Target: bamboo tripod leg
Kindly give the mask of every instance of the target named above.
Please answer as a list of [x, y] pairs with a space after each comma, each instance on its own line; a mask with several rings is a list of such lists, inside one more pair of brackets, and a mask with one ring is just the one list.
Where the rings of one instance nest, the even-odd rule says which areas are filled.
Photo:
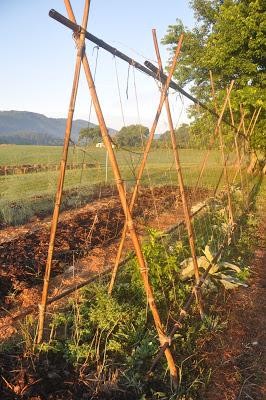
[[[89, 64], [86, 55], [83, 58], [83, 64], [85, 73], [89, 88], [101, 131], [103, 141], [109, 154], [110, 161], [113, 171], [119, 195], [124, 212], [127, 223], [127, 227], [129, 231], [134, 247], [139, 264], [140, 271], [143, 281], [148, 301], [154, 320], [155, 326], [157, 330], [161, 346], [163, 346], [167, 341], [156, 305], [152, 289], [149, 283], [146, 265], [142, 252], [129, 207], [127, 203], [123, 184], [115, 155], [112, 146], [106, 125], [96, 91], [93, 80]], [[177, 385], [177, 371], [171, 352], [168, 348], [165, 354], [173, 383], [176, 388]], [[65, 0], [70, 20], [72, 17], [73, 23], [75, 18], [69, 0]]]
[[[237, 131], [234, 135], [234, 141], [237, 157], [236, 163], [237, 165], [237, 169], [236, 169], [240, 176], [240, 181], [242, 194], [243, 200], [245, 196], [245, 194], [242, 171], [241, 166], [241, 159], [238, 141], [239, 138], [238, 137], [239, 132], [242, 125], [244, 126], [244, 122], [245, 114], [240, 107], [241, 114], [241, 118]], [[234, 118], [230, 100], [229, 98], [229, 102], [228, 102], [232, 125], [235, 126]]]
[[[169, 87], [170, 83], [176, 64], [178, 56], [179, 55], [183, 39], [183, 35], [181, 35], [176, 49], [175, 55], [173, 59], [172, 65], [166, 82], [162, 90], [159, 104], [153, 124], [151, 128], [149, 136], [144, 152], [142, 161], [138, 171], [136, 182], [131, 199], [130, 204], [130, 210], [132, 213], [136, 199], [141, 180], [144, 170], [155, 132], [158, 122]], [[108, 290], [108, 293], [111, 294], [113, 288], [117, 273], [119, 264], [121, 258], [125, 240], [127, 232], [127, 227], [125, 223], [122, 233], [121, 239], [119, 245], [113, 270]]]
[[73, 82], [71, 95], [69, 109], [66, 126], [62, 158], [60, 164], [60, 171], [56, 195], [56, 198], [51, 226], [49, 246], [44, 279], [41, 303], [39, 306], [40, 307], [37, 340], [37, 344], [42, 341], [45, 319], [46, 305], [48, 294], [49, 283], [52, 265], [52, 261], [54, 250], [55, 239], [59, 215], [62, 196], [68, 151], [73, 118], [78, 87], [81, 64], [84, 52], [85, 35], [85, 31], [87, 27], [88, 16], [90, 4], [90, 0], [85, 0], [85, 4], [82, 25], [83, 30], [81, 31], [78, 43], [78, 48]]
[[[237, 133], [239, 133], [242, 124], [244, 132], [246, 138], [245, 140], [247, 141], [249, 136], [252, 134], [255, 127], [256, 122], [257, 118], [256, 117], [254, 121], [255, 114], [256, 116], [256, 113], [258, 117], [257, 110], [255, 110], [252, 116], [252, 118], [248, 127], [247, 130], [245, 129], [244, 124], [244, 114], [242, 114], [241, 120], [239, 125], [238, 128]], [[245, 145], [243, 149], [243, 153], [240, 157], [240, 167], [242, 171], [242, 162], [245, 156]], [[234, 183], [236, 179], [239, 172], [239, 169], [238, 169], [235, 174], [233, 180]]]
[[[224, 176], [226, 184], [226, 188], [228, 201], [228, 205], [229, 219], [230, 224], [234, 223], [233, 211], [231, 194], [227, 166], [227, 161], [225, 156], [224, 143], [222, 131], [220, 126], [219, 125], [218, 132], [218, 133], [220, 145], [223, 166]], [[214, 82], [211, 71], [210, 72], [210, 78], [212, 95], [216, 111], [217, 113], [218, 109], [215, 94]], [[227, 87], [226, 96], [227, 102], [229, 105], [230, 97], [230, 92], [228, 88]]]
[[195, 187], [194, 192], [195, 194], [199, 186], [199, 183], [203, 174], [209, 155], [214, 143], [217, 136], [218, 136], [219, 130], [223, 117], [225, 111], [229, 96], [233, 87], [234, 83], [232, 80], [228, 90], [228, 94], [226, 96], [220, 113], [219, 118], [216, 125], [215, 130], [210, 142], [209, 147], [205, 155], [203, 160], [198, 178]]
[[[170, 133], [175, 162], [177, 172], [178, 180], [182, 202], [183, 209], [190, 247], [194, 270], [196, 285], [200, 282], [200, 277], [197, 259], [196, 252], [194, 232], [191, 221], [187, 198], [186, 196], [183, 177], [179, 156], [175, 134], [168, 96], [166, 96], [165, 101], [165, 105], [167, 114], [168, 122]], [[152, 30], [154, 44], [158, 63], [160, 72], [163, 72], [162, 63], [155, 29]], [[203, 303], [200, 291], [195, 292], [197, 299], [199, 307], [200, 314], [203, 319], [204, 315], [204, 310]]]
[[[219, 178], [215, 189], [214, 192], [213, 196], [216, 196], [221, 180], [223, 176], [224, 172], [222, 171]], [[243, 124], [244, 118], [244, 114], [243, 116], [242, 114], [241, 119], [236, 132], [236, 137], [238, 137], [240, 131]], [[232, 183], [234, 183], [238, 174], [239, 174], [239, 169], [238, 169], [235, 174], [232, 180]], [[240, 167], [242, 171], [242, 169], [241, 165], [242, 165], [243, 156], [244, 155], [240, 156]], [[240, 154], [240, 149], [239, 151], [239, 156]], [[235, 162], [236, 164], [237, 160], [237, 158]], [[227, 155], [227, 159], [229, 158]]]

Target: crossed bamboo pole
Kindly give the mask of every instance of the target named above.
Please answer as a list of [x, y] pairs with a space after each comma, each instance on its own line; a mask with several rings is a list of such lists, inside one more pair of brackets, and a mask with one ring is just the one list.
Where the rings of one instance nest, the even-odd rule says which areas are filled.
[[73, 118], [78, 87], [82, 59], [85, 51], [85, 33], [87, 26], [90, 4], [90, 0], [85, 0], [81, 32], [77, 44], [78, 47], [72, 89], [67, 120], [66, 125], [64, 145], [60, 165], [60, 170], [56, 195], [54, 210], [51, 225], [50, 238], [49, 242], [48, 255], [46, 265], [41, 302], [39, 306], [39, 318], [37, 338], [37, 343], [42, 342], [44, 328], [46, 307], [48, 294], [49, 282], [50, 278], [56, 233], [58, 222], [61, 203], [65, 174], [68, 152], [70, 138]]
[[[165, 84], [161, 92], [160, 101], [157, 110], [150, 132], [146, 146], [144, 150], [143, 157], [141, 164], [139, 168], [134, 189], [132, 195], [130, 202], [130, 210], [132, 213], [138, 192], [140, 184], [141, 179], [143, 174], [147, 159], [151, 146], [157, 126], [158, 122], [163, 106], [165, 100], [167, 96], [168, 91], [172, 76], [174, 72], [178, 56], [180, 52], [182, 44], [183, 38], [183, 34], [181, 34], [175, 53], [171, 67]], [[109, 296], [112, 292], [113, 288], [117, 274], [118, 270], [119, 263], [121, 258], [127, 232], [127, 226], [125, 222], [121, 238], [119, 245], [113, 270], [108, 290]]]
[[[222, 131], [220, 125], [218, 128], [218, 133], [220, 145], [220, 150], [221, 150], [223, 166], [224, 176], [226, 184], [226, 190], [227, 192], [228, 204], [229, 220], [232, 225], [234, 223], [233, 210], [231, 194], [229, 180], [227, 166], [227, 161], [225, 156], [225, 152], [223, 136]], [[216, 100], [214, 82], [212, 74], [210, 70], [210, 75], [211, 89], [214, 105], [216, 112], [218, 111], [217, 101]], [[226, 91], [226, 96], [228, 100], [228, 104], [229, 104], [230, 98], [230, 93], [228, 87]]]
[[220, 126], [223, 119], [223, 117], [228, 101], [231, 92], [234, 84], [234, 81], [232, 80], [228, 89], [228, 91], [224, 100], [224, 101], [216, 126], [206, 153], [203, 160], [198, 178], [195, 187], [194, 192], [196, 193], [199, 186], [199, 183], [203, 174], [208, 158], [214, 144], [215, 140], [218, 135]]
[[[127, 203], [124, 187], [120, 172], [106, 125], [94, 84], [90, 68], [86, 55], [84, 54], [83, 60], [83, 65], [91, 96], [99, 124], [104, 144], [108, 152], [116, 183], [120, 199], [125, 216], [128, 230], [130, 234], [138, 261], [141, 274], [147, 296], [148, 302], [151, 310], [161, 346], [163, 346], [168, 340], [165, 334], [156, 305], [152, 289], [149, 282], [146, 264], [141, 248], [132, 217], [130, 208]], [[182, 34], [176, 50], [169, 76], [165, 85], [160, 104], [163, 104], [176, 64], [178, 55], [180, 51], [183, 38]], [[171, 378], [175, 388], [177, 385], [177, 371], [170, 349], [166, 348], [165, 354], [170, 372]], [[66, 8], [70, 19], [75, 23], [75, 17], [69, 0], [65, 0]], [[157, 120], [159, 117], [159, 108], [157, 114]]]
[[[251, 120], [247, 129], [247, 130], [245, 129], [244, 124], [244, 118], [243, 121], [243, 127], [245, 135], [248, 141], [252, 135], [254, 130], [259, 116], [261, 111], [261, 107], [257, 110], [255, 109], [252, 116]], [[245, 151], [244, 151], [240, 159], [240, 167], [242, 164], [242, 162], [246, 154]], [[233, 179], [233, 181], [234, 183], [236, 179], [239, 172], [239, 170], [237, 170]], [[242, 171], [242, 166], [241, 169]], [[246, 141], [245, 142], [246, 144]]]
[[[184, 215], [185, 222], [188, 234], [189, 241], [190, 247], [194, 270], [195, 280], [197, 285], [199, 283], [200, 279], [199, 269], [197, 259], [195, 243], [195, 237], [193, 228], [186, 194], [181, 166], [179, 156], [173, 122], [171, 112], [168, 96], [166, 96], [164, 104], [166, 109], [171, 139], [175, 162], [180, 192], [181, 196]], [[155, 28], [152, 31], [154, 45], [157, 57], [160, 72], [164, 72], [163, 71], [162, 63]], [[195, 291], [201, 317], [203, 318], [204, 314], [204, 310], [203, 303], [200, 291]]]
[[[240, 175], [240, 180], [241, 186], [242, 196], [244, 196], [244, 188], [242, 172], [241, 165], [241, 159], [239, 147], [238, 142], [238, 137], [239, 129], [237, 129], [237, 132], [233, 131], [234, 137], [234, 142], [236, 151], [237, 159], [236, 161], [238, 170]], [[230, 98], [229, 97], [228, 105], [230, 113], [231, 120], [231, 124], [235, 127], [234, 115], [233, 114]], [[242, 125], [243, 127], [244, 133], [245, 135], [245, 126], [244, 122], [245, 114], [244, 110], [241, 109], [241, 105], [240, 107], [241, 113], [240, 126]]]

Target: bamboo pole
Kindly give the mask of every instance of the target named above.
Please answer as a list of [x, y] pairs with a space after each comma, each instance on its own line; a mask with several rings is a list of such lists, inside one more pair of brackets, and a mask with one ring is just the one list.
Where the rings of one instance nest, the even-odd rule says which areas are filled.
[[[219, 139], [223, 165], [224, 175], [226, 184], [226, 188], [228, 200], [229, 221], [232, 225], [234, 222], [233, 213], [233, 209], [231, 195], [229, 180], [227, 168], [227, 161], [225, 156], [224, 145], [223, 135], [222, 134], [221, 127], [219, 127], [218, 130]], [[218, 109], [215, 94], [214, 82], [211, 70], [210, 73], [210, 78], [212, 95], [214, 103], [215, 108], [218, 112]], [[226, 94], [227, 92], [226, 97], [228, 100], [228, 104], [230, 100], [230, 93], [228, 88], [227, 87]]]
[[212, 137], [207, 151], [203, 160], [199, 175], [195, 186], [194, 192], [196, 192], [198, 188], [200, 180], [203, 174], [207, 160], [214, 143], [217, 136], [225, 110], [228, 100], [230, 94], [234, 84], [234, 81], [231, 81], [228, 91], [229, 91], [226, 96], [223, 104], [222, 109], [219, 115], [219, 118], [216, 125], [214, 133]]
[[[185, 221], [186, 227], [188, 234], [189, 242], [193, 263], [196, 285], [199, 283], [200, 279], [199, 269], [197, 259], [195, 243], [195, 237], [193, 227], [191, 222], [191, 218], [186, 194], [181, 166], [179, 156], [177, 144], [171, 112], [168, 96], [166, 96], [165, 101], [165, 105], [167, 114], [168, 122], [170, 133], [176, 168], [182, 203]], [[163, 71], [162, 63], [155, 28], [152, 31], [154, 45], [155, 49], [160, 72], [164, 72]], [[200, 291], [195, 293], [199, 307], [200, 314], [203, 319], [204, 316], [204, 310], [202, 298]]]
[[60, 165], [60, 169], [54, 209], [51, 225], [50, 238], [44, 279], [41, 303], [39, 306], [40, 311], [39, 314], [39, 321], [38, 326], [37, 343], [42, 342], [45, 319], [46, 305], [48, 294], [49, 283], [52, 265], [52, 261], [57, 227], [61, 203], [64, 181], [68, 152], [70, 137], [77, 93], [80, 74], [81, 63], [85, 49], [85, 33], [87, 26], [88, 17], [90, 5], [90, 0], [85, 0], [84, 13], [83, 12], [82, 28], [78, 42], [78, 46], [75, 69], [74, 75], [71, 95], [68, 114], [66, 125], [64, 145]]
[[[175, 54], [169, 74], [166, 82], [161, 92], [160, 100], [155, 117], [152, 125], [147, 143], [143, 154], [143, 158], [137, 174], [136, 183], [132, 195], [130, 203], [130, 211], [132, 212], [137, 195], [143, 173], [151, 146], [157, 126], [158, 122], [167, 93], [169, 86], [176, 64], [178, 56], [180, 52], [183, 39], [183, 35], [181, 35], [177, 46]], [[119, 263], [121, 258], [125, 240], [127, 232], [127, 227], [125, 223], [122, 233], [121, 239], [117, 253], [113, 271], [108, 289], [108, 293], [111, 294], [112, 292], [116, 277]]]
[[[260, 113], [261, 108], [259, 108], [257, 113], [257, 110], [254, 110], [252, 117], [252, 118], [248, 127], [246, 131], [245, 129], [245, 134], [248, 139], [252, 134], [256, 124], [256, 122]], [[242, 165], [242, 162], [245, 156], [245, 151], [244, 151], [240, 159], [240, 165]], [[234, 174], [233, 182], [235, 181], [237, 176], [239, 172], [240, 171], [236, 171], [235, 176]], [[242, 124], [244, 127], [243, 123]], [[242, 166], [241, 169], [242, 171]], [[248, 188], [247, 189], [248, 191]]]
[[[241, 113], [241, 119], [237, 128], [236, 132], [236, 136], [239, 137], [240, 131], [242, 126], [245, 138], [245, 142], [246, 142], [246, 138], [248, 131], [245, 130], [244, 120], [245, 114], [243, 113]], [[215, 189], [214, 192], [214, 196], [215, 196], [217, 192], [223, 175], [223, 170], [222, 173], [221, 173]], [[237, 170], [235, 174], [233, 180], [232, 178], [232, 183], [234, 183], [237, 176], [239, 172], [239, 170]], [[240, 155], [240, 167], [245, 154], [246, 153], [243, 153], [241, 157]], [[241, 168], [241, 173], [242, 171], [242, 166]], [[248, 129], [250, 129], [250, 124], [249, 127]], [[237, 162], [237, 161], [238, 160], [234, 161]], [[253, 117], [252, 118], [253, 120]]]
[[[236, 151], [237, 159], [237, 166], [240, 177], [240, 179], [242, 195], [244, 198], [244, 188], [242, 172], [241, 167], [241, 159], [240, 152], [238, 144], [238, 136], [239, 130], [236, 131], [238, 132], [233, 132], [234, 136], [234, 142]], [[228, 105], [230, 113], [231, 120], [231, 124], [235, 127], [235, 125], [233, 113], [231, 105], [230, 97], [229, 96]], [[243, 129], [246, 129], [244, 128], [245, 126], [244, 121], [245, 113], [241, 111], [241, 117], [240, 124], [243, 125]], [[245, 130], [244, 133], [245, 135]]]
[[[98, 120], [104, 144], [109, 154], [109, 158], [113, 171], [120, 199], [127, 223], [127, 228], [128, 228], [138, 261], [140, 270], [148, 301], [153, 317], [158, 334], [161, 347], [168, 341], [168, 339], [165, 334], [156, 305], [152, 289], [149, 282], [146, 264], [141, 248], [129, 207], [127, 203], [124, 187], [117, 162], [104, 118], [93, 80], [90, 68], [86, 55], [83, 58], [83, 65], [91, 96]], [[177, 387], [177, 371], [170, 349], [168, 349], [164, 352], [166, 357], [172, 381], [174, 386]], [[65, 0], [65, 4], [70, 18], [75, 23], [75, 17], [69, 0]], [[172, 68], [172, 74], [174, 70], [180, 47], [176, 52]], [[169, 73], [168, 86], [172, 75], [170, 75]]]

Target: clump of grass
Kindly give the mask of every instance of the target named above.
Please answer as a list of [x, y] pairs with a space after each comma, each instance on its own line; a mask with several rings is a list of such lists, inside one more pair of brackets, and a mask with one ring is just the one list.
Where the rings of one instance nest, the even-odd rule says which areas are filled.
[[34, 215], [34, 211], [30, 205], [27, 201], [20, 201], [19, 203], [7, 201], [2, 201], [0, 207], [1, 207], [0, 214], [0, 220], [4, 223], [8, 225], [20, 225], [29, 221]]

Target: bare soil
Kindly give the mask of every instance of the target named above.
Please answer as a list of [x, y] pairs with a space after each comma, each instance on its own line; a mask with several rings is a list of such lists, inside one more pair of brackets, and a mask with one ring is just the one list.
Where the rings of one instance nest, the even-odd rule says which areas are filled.
[[[56, 296], [63, 291], [85, 281], [91, 276], [101, 273], [114, 262], [119, 238], [125, 220], [117, 192], [111, 188], [101, 194], [100, 198], [81, 208], [62, 213], [58, 224], [53, 261], [52, 278], [50, 286], [50, 297]], [[0, 231], [0, 339], [8, 339], [16, 330], [13, 323], [21, 313], [38, 304], [40, 298], [50, 233], [50, 222], [46, 220], [14, 228], [7, 228]], [[139, 237], [144, 237], [147, 233], [147, 226], [151, 226], [161, 230], [165, 229], [183, 219], [181, 200], [178, 188], [170, 186], [152, 188], [141, 188], [134, 212]], [[196, 202], [206, 199], [209, 193], [205, 190], [198, 190], [196, 198]], [[129, 236], [126, 241], [124, 253], [132, 248]], [[190, 205], [194, 203], [191, 190], [186, 190]]]
[[202, 397], [207, 400], [259, 400], [266, 399], [266, 295], [266, 276], [265, 272], [266, 262], [266, 218], [264, 217], [258, 232], [259, 241], [252, 260], [251, 271], [251, 275], [248, 288], [240, 288], [230, 294], [227, 300], [226, 305], [223, 309], [223, 313], [228, 323], [227, 328], [222, 334], [215, 336], [207, 346], [207, 350], [204, 356], [209, 367], [213, 371], [208, 391]]
[[[199, 395], [199, 399], [210, 400], [261, 400], [266, 398], [265, 369], [266, 353], [265, 349], [266, 339], [266, 309], [265, 302], [266, 280], [265, 272], [266, 260], [266, 235], [265, 226], [266, 218], [263, 219], [258, 234], [259, 239], [251, 266], [251, 275], [248, 288], [240, 288], [226, 295], [226, 303], [220, 303], [218, 310], [228, 323], [226, 329], [221, 333], [216, 335], [203, 345], [202, 356], [208, 366], [212, 371], [211, 381], [207, 390]], [[68, 400], [89, 398], [89, 389], [76, 374], [72, 367], [65, 364], [65, 360], [55, 359], [43, 359], [36, 365], [32, 366], [29, 358], [17, 355], [0, 353], [0, 398], [5, 400], [18, 399], [44, 400], [49, 399]], [[142, 217], [139, 221], [139, 230], [143, 232], [143, 214], [145, 209], [149, 216], [149, 223], [155, 224], [162, 227], [173, 222], [173, 209], [175, 210], [174, 217], [181, 216], [179, 199], [176, 204], [176, 192], [173, 199], [171, 189], [165, 196], [159, 189], [156, 196], [152, 196], [152, 203], [157, 197], [158, 209], [157, 215], [150, 216], [151, 205], [147, 192], [142, 199]], [[78, 274], [82, 272], [100, 268], [100, 264], [104, 266], [110, 255], [110, 250], [115, 243], [111, 243], [105, 247], [96, 243], [89, 255], [83, 254], [80, 269], [74, 272]], [[115, 387], [108, 387], [102, 384], [105, 391], [98, 393], [98, 399], [132, 399], [136, 397]], [[61, 226], [74, 224], [66, 212], [61, 220]], [[168, 214], [161, 212], [165, 197], [168, 198], [169, 203]], [[60, 274], [54, 278], [54, 286], [63, 280]], [[80, 212], [90, 216], [91, 209], [84, 207]], [[113, 199], [109, 199], [111, 211], [117, 206]], [[106, 210], [101, 202], [100, 204], [105, 214]], [[87, 270], [84, 266], [87, 259], [88, 265]], [[91, 385], [95, 384], [92, 376]]]

